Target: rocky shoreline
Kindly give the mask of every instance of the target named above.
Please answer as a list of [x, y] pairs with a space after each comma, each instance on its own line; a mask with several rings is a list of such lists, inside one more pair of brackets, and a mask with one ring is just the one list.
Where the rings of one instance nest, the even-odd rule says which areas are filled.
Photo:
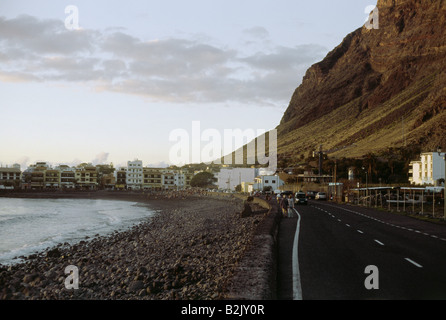
[[[0, 266], [0, 299], [6, 300], [23, 299], [39, 300], [44, 299], [68, 299], [93, 300], [114, 299], [125, 300], [132, 299], [165, 300], [170, 299], [191, 300], [224, 299], [228, 298], [228, 286], [239, 263], [250, 246], [257, 227], [265, 217], [267, 210], [254, 204], [252, 214], [242, 218], [243, 201], [234, 197], [219, 198], [198, 194], [153, 198], [139, 194], [130, 194], [124, 195], [110, 194], [99, 196], [95, 194], [82, 194], [79, 198], [109, 198], [136, 201], [147, 205], [159, 211], [157, 215], [123, 232], [116, 232], [109, 236], [98, 236], [73, 245], [63, 244], [26, 258], [25, 262], [8, 266]], [[67, 266], [77, 266], [79, 273], [79, 289], [66, 289], [64, 283], [68, 275], [64, 273]]]

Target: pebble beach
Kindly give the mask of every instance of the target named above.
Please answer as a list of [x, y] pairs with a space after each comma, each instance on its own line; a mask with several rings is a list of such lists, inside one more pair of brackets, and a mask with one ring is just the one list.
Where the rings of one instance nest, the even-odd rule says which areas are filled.
[[[243, 200], [233, 197], [214, 197], [202, 194], [169, 194], [160, 195], [128, 194], [121, 195], [117, 198], [115, 193], [101, 197], [135, 201], [158, 211], [156, 215], [134, 226], [128, 230], [105, 236], [98, 236], [71, 245], [64, 243], [24, 258], [24, 262], [12, 265], [0, 265], [0, 300], [66, 300], [70, 299], [89, 300], [168, 300], [172, 299], [187, 300], [216, 300], [228, 298], [228, 286], [238, 265], [251, 244], [256, 228], [265, 217], [267, 210], [255, 204], [251, 205], [253, 212], [246, 216], [240, 215], [244, 208]], [[68, 276], [65, 272], [66, 266], [74, 266], [78, 269], [79, 281], [78, 289], [67, 289], [64, 282]], [[97, 194], [72, 195], [72, 197], [98, 197]]]

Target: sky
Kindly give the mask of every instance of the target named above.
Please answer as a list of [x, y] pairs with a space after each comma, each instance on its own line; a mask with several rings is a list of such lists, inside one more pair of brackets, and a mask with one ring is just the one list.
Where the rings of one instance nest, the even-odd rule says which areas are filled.
[[[200, 132], [210, 129], [223, 134], [224, 130], [272, 130], [279, 124], [294, 91], [299, 86], [306, 71], [313, 64], [320, 61], [350, 33], [363, 25], [368, 15], [366, 8], [376, 4], [376, 0], [315, 0], [311, 1], [289, 0], [166, 0], [162, 1], [70, 0], [1, 0], [0, 9], [0, 166], [18, 163], [24, 168], [38, 161], [45, 161], [55, 166], [59, 164], [76, 165], [83, 162], [97, 164], [112, 163], [116, 166], [125, 166], [129, 160], [141, 159], [144, 166], [163, 166], [174, 163], [170, 151], [180, 142], [172, 138], [172, 132], [179, 129], [189, 134], [192, 142], [193, 123], [199, 123]], [[207, 144], [199, 135], [199, 146]]]

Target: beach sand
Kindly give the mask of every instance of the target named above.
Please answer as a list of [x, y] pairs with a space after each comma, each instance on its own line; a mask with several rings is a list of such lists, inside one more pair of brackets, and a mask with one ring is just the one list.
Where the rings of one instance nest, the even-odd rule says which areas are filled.
[[[51, 197], [125, 200], [137, 202], [159, 211], [155, 216], [123, 232], [116, 232], [109, 236], [98, 236], [72, 245], [62, 244], [26, 258], [25, 262], [9, 266], [0, 266], [0, 299], [6, 300], [15, 299], [117, 299], [121, 300], [134, 299], [152, 299], [159, 300], [174, 299], [187, 300], [228, 299], [228, 285], [233, 277], [238, 265], [250, 246], [257, 227], [265, 219], [267, 210], [259, 206], [252, 205], [254, 213], [242, 219], [243, 201], [234, 197], [217, 197], [199, 193], [181, 193], [147, 194], [128, 192], [82, 192], [80, 193], [45, 193], [41, 194], [35, 193], [12, 195], [7, 196], [43, 198]], [[79, 278], [79, 289], [67, 289], [64, 282], [68, 276], [65, 272], [66, 266], [77, 266]]]

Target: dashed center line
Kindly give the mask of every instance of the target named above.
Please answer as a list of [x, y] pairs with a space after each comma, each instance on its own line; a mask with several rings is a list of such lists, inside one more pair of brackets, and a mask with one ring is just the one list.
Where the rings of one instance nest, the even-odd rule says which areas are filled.
[[375, 239], [374, 241], [380, 245], [383, 246], [385, 245], [381, 242]]
[[[393, 223], [388, 223], [370, 216], [355, 211], [342, 208], [340, 209], [371, 219], [375, 221], [383, 223], [390, 226], [421, 234], [445, 241], [446, 241], [446, 239], [433, 235], [423, 232], [409, 228], [392, 224]], [[405, 258], [405, 260], [417, 267], [419, 268], [423, 268], [423, 266], [409, 258]], [[331, 217], [336, 218], [333, 214], [321, 208], [318, 207], [314, 207], [330, 215]], [[380, 241], [376, 239], [373, 240], [378, 244], [382, 246], [386, 245]], [[358, 229], [357, 232], [361, 234], [364, 234], [364, 232]], [[339, 222], [343, 221], [341, 219], [337, 219], [338, 223]], [[348, 227], [352, 227], [348, 224], [344, 224]]]
[[419, 268], [422, 268], [422, 266], [414, 261], [408, 258], [405, 258], [405, 260], [406, 260], [414, 265]]
[[[338, 208], [342, 210], [356, 214], [370, 219], [387, 225], [393, 227], [408, 231], [413, 232], [434, 238], [434, 239], [438, 239], [442, 241], [446, 241], [446, 238], [440, 237], [424, 232], [410, 228], [402, 226], [400, 226], [390, 223], [386, 222], [362, 213], [352, 210], [340, 207], [330, 206], [333, 207]], [[314, 207], [319, 210], [323, 211], [334, 217], [331, 213], [321, 208], [317, 207]]]

